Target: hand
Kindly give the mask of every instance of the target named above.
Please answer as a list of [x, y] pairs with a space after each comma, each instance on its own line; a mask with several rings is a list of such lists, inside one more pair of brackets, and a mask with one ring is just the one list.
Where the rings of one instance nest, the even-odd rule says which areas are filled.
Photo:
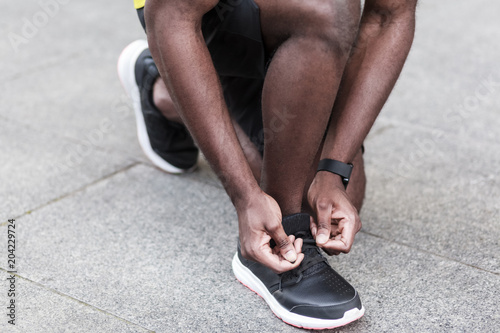
[[340, 176], [326, 171], [320, 171], [316, 175], [308, 191], [308, 201], [315, 214], [315, 219], [311, 218], [311, 231], [316, 241], [317, 245], [330, 255], [336, 255], [349, 252], [354, 241], [355, 235], [361, 228], [361, 222], [357, 210], [351, 203], [343, 185]]
[[[239, 234], [242, 256], [248, 259], [256, 261], [268, 267], [277, 273], [282, 273], [298, 267], [304, 258], [304, 254], [301, 253], [302, 239], [295, 240], [294, 236], [287, 236], [281, 224], [282, 220], [281, 211], [277, 203], [273, 198], [261, 191], [253, 196], [245, 203], [244, 207], [236, 207], [239, 221]], [[276, 245], [273, 250], [270, 245], [271, 238], [275, 241]]]

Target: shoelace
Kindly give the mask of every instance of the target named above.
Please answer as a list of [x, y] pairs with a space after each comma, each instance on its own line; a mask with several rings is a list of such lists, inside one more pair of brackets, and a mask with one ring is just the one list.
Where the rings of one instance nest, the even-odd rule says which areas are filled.
[[306, 275], [311, 271], [318, 271], [323, 267], [319, 267], [319, 265], [326, 267], [328, 265], [327, 260], [320, 252], [317, 246], [315, 241], [309, 231], [301, 231], [295, 234], [295, 238], [302, 238], [303, 240], [302, 252], [305, 256], [301, 264], [296, 268], [290, 271], [281, 274], [280, 279], [279, 290], [282, 290], [282, 284], [290, 282], [299, 283], [305, 275]]

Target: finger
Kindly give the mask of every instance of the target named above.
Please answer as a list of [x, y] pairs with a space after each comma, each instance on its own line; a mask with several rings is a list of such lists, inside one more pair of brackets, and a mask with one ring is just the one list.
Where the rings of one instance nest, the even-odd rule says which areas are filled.
[[316, 206], [317, 223], [316, 242], [318, 244], [325, 244], [330, 239], [331, 229], [331, 224], [332, 204], [329, 202], [319, 202]]
[[278, 249], [280, 253], [285, 259], [291, 263], [294, 263], [297, 259], [297, 254], [294, 247], [293, 243], [290, 239], [286, 234], [281, 224], [279, 222], [272, 230], [268, 230], [270, 235], [275, 242]]
[[297, 238], [299, 239], [295, 240], [294, 245], [295, 249], [297, 253], [297, 254], [301, 253], [303, 243], [303, 239], [301, 238]]
[[333, 253], [338, 252], [347, 253], [350, 251], [350, 247], [348, 243], [347, 245], [345, 239], [338, 240], [334, 239], [332, 239], [327, 242], [327, 243], [322, 245], [322, 249], [326, 250], [326, 248], [328, 253]]
[[358, 219], [356, 214], [356, 216], [349, 215], [337, 210], [332, 215], [332, 217], [336, 223], [332, 227], [332, 229], [336, 229], [334, 233], [331, 233], [336, 236], [331, 240], [336, 242], [333, 242], [326, 245], [329, 247], [335, 247], [332, 249], [336, 249], [344, 253], [348, 253], [352, 246], [356, 234], [359, 230], [358, 225], [361, 223], [356, 223]]
[[354, 233], [350, 233], [349, 228], [344, 228], [343, 233], [336, 236], [335, 238], [331, 239], [326, 243], [320, 246], [328, 253], [340, 252], [344, 253], [348, 253], [352, 246], [354, 238]]
[[[274, 246], [272, 250], [273, 254], [275, 254], [281, 256], [280, 248], [278, 246]], [[296, 250], [295, 243], [296, 240], [294, 235], [289, 235], [288, 237], [292, 245], [293, 243]], [[296, 251], [297, 253], [297, 250]]]
[[281, 255], [276, 255], [269, 251], [267, 252], [262, 252], [257, 256], [256, 260], [267, 267], [274, 271], [275, 273], [280, 274], [298, 267], [301, 263], [304, 258], [304, 253], [299, 253], [295, 262], [294, 263], [288, 262], [290, 261], [284, 259]]
[[315, 238], [317, 233], [317, 226], [315, 222], [314, 221], [313, 217], [311, 215], [310, 220], [310, 228], [312, 236]]
[[339, 234], [335, 240], [344, 244], [345, 244], [345, 249], [344, 253], [348, 253], [350, 250], [354, 242], [355, 236], [357, 232], [355, 229], [354, 221], [351, 221], [351, 222], [339, 225]]

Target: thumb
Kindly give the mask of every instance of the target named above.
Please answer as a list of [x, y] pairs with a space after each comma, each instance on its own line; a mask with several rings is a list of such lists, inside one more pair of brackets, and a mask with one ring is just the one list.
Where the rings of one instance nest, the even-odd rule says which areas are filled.
[[276, 245], [279, 249], [280, 254], [289, 262], [294, 263], [297, 259], [297, 255], [296, 251], [292, 242], [285, 232], [281, 224], [276, 227], [272, 229], [274, 230], [269, 230], [269, 233], [273, 240], [275, 241]]
[[316, 244], [325, 244], [330, 239], [331, 229], [331, 218], [332, 204], [325, 205], [319, 204], [317, 206], [317, 221]]

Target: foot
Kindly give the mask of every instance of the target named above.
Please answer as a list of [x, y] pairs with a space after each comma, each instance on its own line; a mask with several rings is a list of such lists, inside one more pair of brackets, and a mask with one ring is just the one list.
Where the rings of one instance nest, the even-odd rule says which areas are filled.
[[292, 271], [279, 275], [258, 263], [244, 259], [241, 255], [239, 248], [233, 259], [232, 265], [234, 274], [239, 281], [264, 299], [276, 316], [291, 325], [308, 329], [329, 329], [345, 325], [362, 317], [364, 312], [358, 293], [350, 284], [331, 268], [326, 259], [320, 252], [310, 232], [310, 218], [308, 214], [296, 214], [284, 218], [282, 223], [287, 234], [303, 239], [302, 253], [306, 256], [300, 266]]
[[118, 73], [123, 86], [127, 93], [132, 98], [137, 124], [138, 137], [141, 148], [154, 165], [166, 172], [176, 174], [188, 172], [195, 170], [199, 151], [185, 126], [179, 123], [167, 120], [155, 106], [153, 102], [153, 84], [159, 76], [158, 69], [154, 63], [145, 40], [137, 40], [126, 47], [122, 52], [118, 61]]

